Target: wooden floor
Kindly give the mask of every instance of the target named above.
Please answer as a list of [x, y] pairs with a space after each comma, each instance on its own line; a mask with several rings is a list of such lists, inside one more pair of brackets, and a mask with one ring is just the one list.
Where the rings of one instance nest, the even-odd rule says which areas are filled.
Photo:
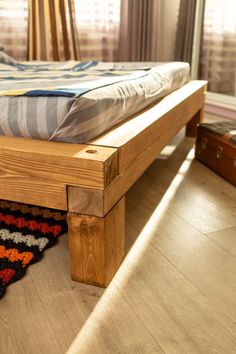
[[69, 257], [66, 236], [62, 236], [57, 246], [47, 251], [43, 260], [31, 267], [24, 279], [10, 286], [0, 305], [0, 353], [7, 354], [66, 353], [70, 354], [79, 353], [103, 354], [110, 353], [138, 353], [142, 354], [163, 353], [219, 353], [223, 354], [236, 353], [236, 188], [193, 159], [193, 139], [184, 139], [176, 149], [174, 145], [169, 146], [138, 181], [128, 194], [126, 203], [127, 209], [127, 255], [125, 260], [110, 286], [105, 290], [72, 282], [69, 277]]

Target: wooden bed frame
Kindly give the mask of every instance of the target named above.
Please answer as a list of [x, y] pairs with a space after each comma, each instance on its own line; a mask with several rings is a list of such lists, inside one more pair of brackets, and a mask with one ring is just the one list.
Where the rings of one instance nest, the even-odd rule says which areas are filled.
[[191, 81], [164, 98], [158, 103], [126, 121], [109, 132], [85, 145], [54, 142], [2, 136], [0, 138], [0, 199], [19, 202], [67, 211], [68, 215], [68, 229], [72, 279], [78, 281], [105, 287], [111, 280], [118, 268], [124, 256], [125, 234], [125, 194], [129, 189], [155, 159], [158, 154], [178, 132], [182, 128], [187, 125], [186, 136], [195, 136], [197, 123], [201, 121], [203, 115], [204, 97], [206, 81]]

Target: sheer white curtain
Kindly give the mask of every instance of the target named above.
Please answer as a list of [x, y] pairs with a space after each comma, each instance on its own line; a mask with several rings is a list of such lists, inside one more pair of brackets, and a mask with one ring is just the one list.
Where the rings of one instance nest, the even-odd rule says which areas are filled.
[[19, 60], [25, 60], [27, 56], [27, 39], [28, 17], [28, 0], [19, 0], [15, 1], [7, 0], [0, 0], [0, 44], [4, 47], [6, 52], [10, 55]]
[[120, 0], [75, 0], [75, 6], [76, 20], [78, 29], [81, 59], [84, 60], [94, 59], [106, 61], [112, 61], [116, 60], [117, 56], [119, 34], [120, 16]]
[[209, 80], [209, 91], [231, 95], [236, 95], [236, 0], [206, 0], [205, 7], [204, 23], [202, 44], [201, 67], [201, 78]]

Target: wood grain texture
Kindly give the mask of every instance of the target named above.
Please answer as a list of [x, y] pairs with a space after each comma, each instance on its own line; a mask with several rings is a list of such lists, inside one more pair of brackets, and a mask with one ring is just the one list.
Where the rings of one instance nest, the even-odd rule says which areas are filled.
[[72, 279], [78, 281], [106, 287], [117, 270], [124, 256], [125, 229], [125, 198], [122, 198], [105, 217], [101, 218], [93, 216], [82, 215], [73, 213], [68, 213], [68, 225], [71, 266], [71, 271]]
[[[136, 159], [140, 159], [144, 151], [148, 149], [149, 155], [152, 153], [152, 147], [156, 144], [159, 149], [169, 142], [165, 140], [174, 136], [182, 127], [188, 123], [199, 110], [203, 107], [205, 96], [206, 81], [192, 81], [165, 97], [158, 103], [131, 118], [109, 132], [89, 142], [94, 145], [115, 147], [119, 149], [119, 167], [121, 172], [131, 165]], [[148, 161], [152, 161], [151, 155]]]
[[[212, 232], [230, 227], [236, 226], [236, 209], [233, 207], [228, 207], [226, 212], [224, 207], [216, 203], [208, 197], [200, 190], [193, 188], [189, 196], [187, 190], [183, 190], [180, 197], [179, 193], [172, 202], [172, 210], [178, 215], [184, 218], [189, 224], [193, 225], [198, 225], [198, 228], [203, 234]], [[222, 214], [224, 216], [222, 219]], [[196, 213], [195, 211], [199, 211]]]
[[207, 236], [212, 240], [219, 245], [230, 254], [236, 257], [236, 226], [226, 229], [217, 231], [212, 233], [208, 233]]
[[97, 147], [86, 145], [62, 143], [10, 137], [0, 136], [0, 169], [32, 176], [50, 179], [56, 182], [70, 183], [83, 185], [91, 187], [103, 187], [106, 183], [111, 181], [114, 177], [116, 173], [116, 149], [110, 148]]
[[96, 147], [87, 145], [71, 144], [52, 142], [0, 136], [0, 198], [20, 202], [59, 209], [67, 210], [67, 191], [66, 186], [72, 184], [77, 184], [92, 188], [101, 188], [114, 179], [118, 172], [116, 149], [110, 148]]
[[0, 353], [9, 354], [40, 354], [44, 353], [53, 354], [63, 354], [60, 345], [56, 339], [50, 323], [49, 323], [47, 314], [41, 301], [40, 296], [30, 276], [28, 274], [26, 277], [12, 285], [7, 291], [6, 296], [1, 300], [0, 309]]
[[[213, 353], [218, 353], [231, 352], [236, 344], [236, 338], [228, 331], [233, 331], [233, 325], [219, 308], [212, 303], [214, 296], [210, 297], [205, 296], [200, 289], [196, 287], [192, 277], [186, 276], [186, 271], [183, 272], [179, 267], [172, 263], [174, 257], [184, 260], [188, 263], [191, 263], [190, 257], [181, 250], [178, 246], [179, 240], [178, 236], [183, 236], [176, 231], [176, 224], [172, 223], [171, 214], [167, 214], [165, 220], [165, 225], [163, 225], [163, 232], [159, 235], [159, 224], [153, 233], [151, 228], [146, 234], [146, 237], [150, 237], [151, 242], [144, 242], [143, 246], [136, 259], [130, 259], [129, 266], [133, 268], [128, 271], [128, 266], [120, 271], [116, 277], [114, 282], [123, 296], [131, 307], [135, 309], [136, 314], [152, 336], [158, 343], [165, 353], [184, 353], [188, 354]], [[168, 245], [168, 239], [166, 242], [166, 248], [170, 252], [168, 254], [158, 247], [158, 240], [165, 245], [165, 237], [172, 238], [172, 243]], [[134, 226], [133, 222], [128, 234], [132, 237], [132, 232], [136, 238], [138, 233]], [[209, 280], [210, 276], [210, 271], [207, 276], [202, 275]], [[178, 219], [178, 226], [182, 223], [182, 219]], [[156, 249], [152, 244], [156, 239]], [[174, 254], [173, 258], [169, 256], [170, 253]], [[195, 268], [197, 271], [198, 267], [196, 262]], [[136, 215], [141, 215], [139, 211]], [[192, 240], [192, 236], [187, 236]]]
[[68, 211], [82, 214], [87, 215], [91, 215], [100, 217], [104, 217], [104, 190], [100, 190], [75, 186], [67, 186], [68, 204]]
[[[211, 300], [215, 307], [223, 311], [231, 321], [235, 321], [236, 301], [236, 297], [232, 295], [236, 293], [235, 271], [231, 271], [235, 265], [235, 257], [231, 255], [221, 247], [199, 232], [200, 228], [196, 221], [193, 228], [186, 220], [188, 215], [180, 218], [172, 213], [171, 219], [166, 212], [165, 217], [155, 233], [156, 237], [153, 237], [152, 244], [166, 257], [172, 260], [172, 263], [191, 280], [195, 285], [207, 298]], [[205, 213], [211, 214], [211, 209], [206, 206]], [[236, 334], [235, 328], [232, 326], [230, 331]], [[209, 272], [207, 277], [205, 277], [206, 270]], [[168, 219], [168, 225], [164, 226]], [[227, 236], [227, 228], [224, 232]], [[224, 292], [221, 291], [224, 286]], [[224, 219], [221, 216], [220, 220]]]
[[[67, 235], [63, 235], [59, 238], [56, 246], [47, 250], [45, 253], [43, 261], [32, 266], [28, 271], [31, 278], [40, 296], [40, 300], [47, 315], [47, 320], [51, 325], [60, 349], [65, 354], [71, 343], [86, 321], [104, 293], [104, 289], [72, 281], [70, 277], [70, 267], [68, 243], [68, 239]], [[31, 353], [35, 353], [30, 345]]]
[[70, 348], [68, 349], [67, 354], [114, 354], [163, 354], [165, 353], [158, 343], [144, 326], [133, 309], [132, 310], [133, 305], [128, 304], [126, 300], [117, 288], [111, 284], [105, 291], [105, 296], [102, 297], [94, 311], [77, 336]]
[[66, 188], [63, 184], [57, 183], [57, 184], [49, 180], [33, 177], [29, 177], [19, 174], [13, 174], [7, 173], [3, 175], [0, 170], [0, 199], [35, 205], [40, 206], [62, 210], [67, 210], [67, 199]]
[[[199, 120], [202, 115], [205, 96], [206, 81], [192, 81], [169, 95], [152, 107], [124, 123], [101, 137], [94, 140], [90, 143], [105, 146], [112, 146], [118, 149], [119, 162], [119, 174], [111, 183], [106, 186], [103, 193], [99, 191], [92, 190], [75, 187], [72, 193], [73, 198], [69, 198], [69, 211], [91, 215], [102, 216], [106, 215], [115, 203], [123, 196], [142, 174], [153, 161], [157, 155], [170, 140], [191, 120], [192, 128], [196, 125], [196, 119]], [[86, 193], [91, 203], [87, 204], [87, 198]], [[77, 201], [82, 200], [81, 204]]]
[[106, 214], [110, 209], [129, 189], [153, 161], [157, 155], [163, 148], [192, 118], [204, 105], [205, 82], [198, 81], [194, 81], [169, 95], [153, 108], [143, 113], [144, 116], [147, 115], [146, 119], [141, 122], [142, 114], [129, 121], [103, 137], [93, 142], [96, 143], [113, 146], [117, 147], [119, 152], [119, 175], [105, 188], [104, 195], [104, 214]]

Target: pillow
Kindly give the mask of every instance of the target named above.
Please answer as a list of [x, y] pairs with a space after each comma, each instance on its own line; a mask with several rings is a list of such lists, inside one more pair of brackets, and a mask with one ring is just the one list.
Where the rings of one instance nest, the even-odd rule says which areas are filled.
[[0, 63], [7, 64], [7, 65], [11, 65], [16, 66], [14, 65], [18, 64], [16, 60], [15, 60], [11, 57], [9, 56], [4, 52], [0, 50]]

